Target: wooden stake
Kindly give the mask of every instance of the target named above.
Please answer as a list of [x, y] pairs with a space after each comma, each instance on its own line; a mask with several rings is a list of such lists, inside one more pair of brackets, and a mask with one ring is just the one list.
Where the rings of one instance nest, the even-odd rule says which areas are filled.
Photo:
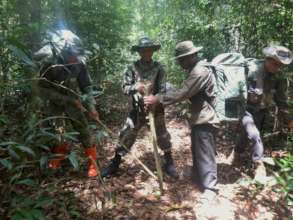
[[161, 194], [163, 195], [163, 177], [161, 165], [160, 158], [158, 150], [157, 138], [155, 124], [154, 117], [154, 113], [151, 111], [150, 110], [148, 117], [149, 115], [149, 120], [151, 133], [153, 146], [155, 160], [158, 177], [160, 189]]
[[[161, 195], [163, 195], [164, 191], [163, 190], [163, 175], [162, 170], [159, 153], [158, 148], [157, 135], [155, 125], [154, 113], [152, 109], [150, 109], [148, 115], [150, 127], [152, 141], [153, 147], [153, 151], [155, 159], [156, 167], [158, 178]], [[152, 94], [152, 90], [153, 90], [152, 86], [153, 84], [149, 81], [145, 81], [144, 83], [146, 88], [145, 90], [145, 94], [148, 95]]]

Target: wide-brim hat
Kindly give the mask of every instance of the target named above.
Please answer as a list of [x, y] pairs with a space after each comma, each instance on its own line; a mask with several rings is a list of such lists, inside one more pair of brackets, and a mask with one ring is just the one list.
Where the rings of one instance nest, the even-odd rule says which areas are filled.
[[175, 48], [175, 59], [186, 56], [193, 54], [194, 54], [200, 51], [203, 47], [195, 47], [192, 41], [184, 41], [179, 43], [178, 43]]
[[161, 45], [157, 43], [156, 43], [149, 38], [147, 37], [142, 37], [144, 38], [140, 38], [137, 45], [132, 46], [131, 51], [136, 52], [141, 51], [139, 50], [146, 48], [150, 48], [154, 50], [152, 51], [156, 51], [160, 49], [161, 47]]
[[270, 46], [263, 49], [263, 51], [262, 51], [265, 56], [265, 57], [272, 58], [283, 64], [287, 65], [291, 63], [293, 59], [293, 55], [291, 51], [287, 48], [282, 46], [278, 46], [274, 45], [275, 46]]

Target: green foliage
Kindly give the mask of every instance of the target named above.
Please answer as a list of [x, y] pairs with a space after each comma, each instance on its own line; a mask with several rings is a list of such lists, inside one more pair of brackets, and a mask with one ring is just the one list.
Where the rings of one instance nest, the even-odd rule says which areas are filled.
[[276, 190], [279, 192], [281, 192], [288, 203], [288, 205], [292, 205], [293, 203], [293, 178], [292, 174], [293, 166], [293, 157], [292, 153], [289, 153], [286, 157], [279, 159], [276, 160], [276, 164], [279, 170], [277, 171], [279, 172], [275, 172], [275, 176], [279, 186]]
[[232, 0], [218, 0], [214, 1], [206, 0], [193, 1], [175, 0], [164, 1], [160, 0], [154, 0], [146, 2], [140, 0], [136, 0], [134, 4], [139, 5], [136, 9], [139, 24], [135, 26], [137, 35], [147, 34], [159, 40], [162, 44], [162, 50], [159, 56], [166, 65], [168, 69], [168, 79], [173, 82], [178, 83], [178, 70], [174, 61], [169, 58], [173, 57], [175, 44], [180, 41], [187, 40], [191, 40], [197, 45], [203, 46], [203, 58], [211, 59], [220, 53], [235, 51], [243, 53], [247, 57], [262, 57], [261, 51], [263, 47], [273, 43], [278, 43], [292, 49], [293, 42], [292, 39], [293, 28], [292, 24], [293, 14], [292, 0], [282, 0], [278, 1], [270, 0], [253, 1], [245, 0], [238, 1]]
[[[0, 5], [0, 158], [0, 169], [1, 175], [0, 188], [2, 197], [0, 203], [0, 219], [45, 219], [56, 215], [60, 219], [79, 219], [82, 215], [73, 194], [58, 189], [59, 180], [53, 179], [49, 185], [45, 177], [49, 172], [45, 169], [51, 156], [49, 147], [57, 140], [63, 138], [76, 142], [76, 133], [69, 131], [61, 137], [41, 125], [52, 120], [64, 120], [57, 117], [44, 118], [39, 100], [35, 97], [33, 79], [38, 76], [31, 55], [40, 48], [42, 37], [47, 30], [53, 28], [58, 21], [62, 21], [82, 39], [86, 48], [93, 53], [88, 62], [88, 66], [95, 85], [103, 91], [97, 99], [103, 120], [119, 123], [124, 117], [120, 114], [127, 109], [125, 96], [122, 98], [120, 84], [124, 68], [135, 58], [129, 51], [130, 47], [140, 36], [148, 35], [162, 43], [162, 49], [154, 56], [166, 65], [168, 81], [178, 85], [186, 78], [173, 58], [176, 43], [183, 40], [191, 40], [197, 45], [204, 46], [202, 57], [210, 60], [219, 53], [230, 51], [242, 52], [245, 56], [260, 57], [262, 48], [271, 43], [279, 43], [292, 49], [293, 18], [292, 0], [261, 0], [257, 1], [241, 0], [200, 0], [196, 1], [186, 0], [105, 0], [101, 1], [61, 0], [52, 1], [46, 0], [1, 0]], [[292, 202], [292, 153], [276, 162], [280, 170], [275, 174], [281, 190], [288, 202]], [[77, 151], [73, 151], [66, 157], [76, 171], [80, 166]], [[103, 142], [108, 135], [98, 127], [94, 126], [97, 141]], [[50, 214], [55, 207], [59, 207], [57, 213]], [[290, 71], [291, 65], [288, 76], [292, 78]], [[96, 43], [101, 48], [97, 50]]]

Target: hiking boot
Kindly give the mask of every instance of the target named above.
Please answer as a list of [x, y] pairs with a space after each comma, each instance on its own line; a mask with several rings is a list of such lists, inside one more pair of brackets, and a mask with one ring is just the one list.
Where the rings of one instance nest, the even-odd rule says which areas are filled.
[[102, 169], [101, 173], [101, 177], [104, 178], [109, 178], [119, 170], [119, 166], [121, 163], [121, 157], [120, 155], [116, 153], [115, 156], [110, 162], [108, 166]]
[[263, 182], [266, 180], [266, 169], [264, 165], [263, 161], [256, 161], [255, 164], [254, 176], [254, 180], [255, 180], [262, 183]]
[[166, 174], [175, 179], [178, 179], [179, 177], [179, 176], [176, 170], [173, 160], [171, 153], [172, 152], [168, 152], [164, 154], [164, 158], [165, 162], [164, 166], [164, 170], [166, 173]]

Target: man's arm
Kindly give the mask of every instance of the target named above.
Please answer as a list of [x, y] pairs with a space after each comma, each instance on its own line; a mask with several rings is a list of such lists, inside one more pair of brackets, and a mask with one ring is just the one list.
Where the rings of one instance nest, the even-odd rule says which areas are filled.
[[197, 72], [191, 72], [189, 77], [185, 80], [180, 89], [175, 91], [171, 91], [165, 94], [159, 94], [157, 95], [160, 103], [164, 105], [170, 105], [190, 98], [195, 95], [202, 90], [211, 79], [212, 75], [209, 72], [207, 68], [202, 67], [192, 70]]
[[[42, 99], [51, 100], [54, 102], [58, 103], [62, 103], [65, 105], [74, 105], [74, 101], [79, 98], [78, 97], [77, 95], [73, 93], [69, 93], [66, 89], [67, 88], [60, 87], [58, 84], [50, 83], [50, 81], [40, 78], [37, 84], [37, 85], [39, 93]], [[63, 89], [64, 93], [60, 91], [62, 91]]]
[[160, 103], [164, 105], [168, 105], [188, 99], [200, 92], [207, 84], [208, 83], [213, 80], [212, 75], [207, 68], [203, 67], [197, 67], [196, 69], [191, 72], [187, 80], [186, 79], [182, 85], [181, 89], [174, 91], [167, 92], [166, 94], [158, 94], [155, 96], [150, 96], [144, 97], [144, 103], [148, 106]]
[[81, 69], [77, 79], [81, 91], [83, 96], [82, 98], [83, 104], [84, 104], [86, 109], [90, 112], [96, 112], [96, 107], [95, 109], [96, 103], [96, 102], [93, 96], [92, 81], [85, 65], [81, 64]]
[[92, 82], [89, 74], [85, 65], [81, 65], [81, 71], [79, 72], [78, 79], [77, 78], [79, 85], [80, 89], [83, 95], [82, 98], [82, 102], [81, 104], [80, 99], [75, 100], [75, 106], [81, 110], [84, 111], [83, 104], [88, 113], [88, 116], [92, 119], [96, 121], [99, 121], [99, 115], [96, 109], [96, 100], [94, 99], [92, 86]]

